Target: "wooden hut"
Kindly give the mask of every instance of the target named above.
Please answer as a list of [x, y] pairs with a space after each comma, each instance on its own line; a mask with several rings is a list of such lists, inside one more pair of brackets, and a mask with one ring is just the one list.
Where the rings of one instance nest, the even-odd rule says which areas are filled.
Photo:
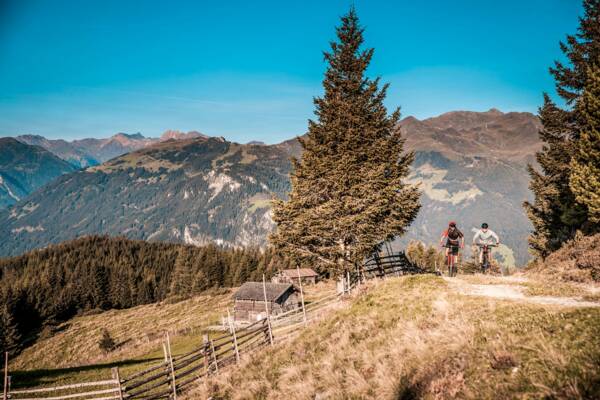
[[[237, 322], [253, 322], [265, 318], [266, 314], [265, 301], [265, 295], [262, 282], [245, 282], [234, 295], [234, 320]], [[270, 315], [275, 315], [301, 307], [299, 291], [293, 284], [277, 283], [265, 283], [267, 303]]]
[[313, 284], [317, 283], [318, 278], [318, 274], [313, 270], [309, 268], [303, 268], [299, 269], [287, 269], [281, 270], [272, 278], [272, 282], [277, 283], [282, 283], [299, 284], [299, 275], [302, 284]]

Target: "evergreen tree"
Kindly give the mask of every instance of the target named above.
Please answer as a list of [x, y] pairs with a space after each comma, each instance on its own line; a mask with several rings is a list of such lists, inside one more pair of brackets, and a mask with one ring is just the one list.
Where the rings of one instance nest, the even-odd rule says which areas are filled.
[[569, 168], [564, 167], [570, 163], [570, 130], [565, 128], [569, 116], [567, 112], [557, 107], [546, 94], [544, 100], [544, 106], [540, 108], [539, 116], [544, 128], [539, 133], [544, 145], [542, 149], [536, 155], [536, 159], [541, 169], [541, 173], [530, 165], [529, 172], [531, 177], [530, 188], [536, 197], [533, 203], [525, 202], [525, 209], [534, 227], [534, 231], [529, 238], [529, 244], [532, 251], [535, 255], [543, 258], [552, 252], [560, 248], [561, 244], [573, 237], [579, 225], [578, 223], [572, 223], [575, 218], [566, 218], [569, 214], [568, 210], [573, 208], [575, 200], [569, 186]]
[[[0, 322], [0, 340], [4, 341], [6, 331], [10, 344], [18, 342], [18, 332], [35, 332], [46, 327], [50, 329], [86, 309], [103, 308], [124, 308], [164, 300], [170, 294], [186, 297], [210, 288], [226, 285], [240, 285], [240, 279], [261, 279], [264, 271], [270, 277], [267, 254], [271, 254], [273, 250], [269, 249], [263, 253], [256, 248], [238, 249], [222, 248], [213, 244], [203, 247], [164, 243], [153, 243], [117, 238], [87, 236], [82, 238], [33, 251], [16, 257], [0, 259], [0, 321], [2, 317], [2, 307], [7, 307], [8, 313], [4, 313], [4, 321], [13, 320], [5, 326]], [[282, 259], [282, 267], [289, 265], [289, 261]]]
[[328, 65], [323, 83], [325, 96], [314, 100], [318, 121], [309, 121], [309, 131], [306, 137], [299, 139], [304, 151], [300, 160], [293, 159], [292, 188], [288, 201], [275, 200], [273, 214], [277, 229], [270, 239], [276, 248], [292, 256], [297, 260], [310, 261], [319, 268], [338, 273], [350, 267], [375, 249], [382, 241], [403, 234], [420, 209], [418, 188], [403, 183], [414, 157], [413, 153], [403, 154], [403, 141], [397, 129], [400, 114], [398, 109], [389, 116], [383, 103], [388, 85], [379, 88], [379, 79], [371, 80], [364, 75], [373, 55], [373, 49], [361, 50], [363, 35], [355, 10], [351, 9], [337, 29], [338, 42], [331, 42], [331, 51], [324, 54]]
[[560, 43], [561, 49], [568, 59], [570, 64], [564, 64], [558, 61], [550, 71], [555, 78], [557, 93], [570, 105], [575, 105], [572, 110], [562, 110], [544, 94], [544, 104], [540, 111], [540, 118], [544, 126], [539, 135], [545, 146], [535, 155], [542, 171], [529, 166], [529, 172], [531, 177], [530, 188], [534, 195], [534, 203], [525, 202], [524, 207], [535, 229], [529, 237], [530, 248], [535, 255], [542, 258], [559, 248], [566, 241], [573, 238], [578, 230], [582, 229], [588, 220], [587, 209], [577, 202], [570, 184], [572, 160], [576, 150], [580, 127], [586, 125], [585, 119], [579, 112], [578, 104], [587, 81], [587, 72], [591, 63], [600, 58], [600, 0], [583, 0], [584, 15], [580, 20], [580, 25], [575, 35], [568, 35], [566, 43]]
[[578, 104], [578, 114], [582, 116], [583, 123], [580, 128], [579, 138], [574, 146], [573, 159], [571, 164], [570, 187], [578, 202], [586, 208], [590, 223], [585, 226], [586, 233], [596, 233], [600, 231], [599, 225], [600, 221], [600, 68], [597, 64], [588, 70], [588, 81], [581, 99]]
[[565, 65], [559, 61], [555, 61], [555, 66], [549, 70], [555, 79], [556, 83], [557, 92], [568, 104], [575, 105], [587, 83], [587, 72], [590, 64], [599, 59], [600, 55], [600, 0], [583, 0], [584, 15], [580, 19], [580, 23], [576, 35], [568, 35], [566, 42], [560, 42], [560, 48], [569, 60], [569, 64]]
[[7, 304], [0, 308], [0, 350], [2, 353], [7, 352], [12, 355], [16, 354], [20, 348], [21, 336]]
[[175, 261], [175, 263], [169, 293], [170, 295], [187, 296], [191, 295], [193, 286], [193, 276], [191, 263], [188, 252], [186, 248], [181, 248], [181, 249]]

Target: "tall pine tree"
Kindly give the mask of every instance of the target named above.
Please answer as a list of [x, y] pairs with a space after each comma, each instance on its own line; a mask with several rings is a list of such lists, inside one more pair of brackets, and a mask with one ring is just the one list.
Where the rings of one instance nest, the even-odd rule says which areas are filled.
[[404, 141], [396, 127], [400, 117], [399, 109], [389, 116], [383, 103], [388, 85], [379, 88], [379, 79], [370, 80], [365, 73], [373, 55], [373, 49], [361, 50], [363, 35], [355, 10], [351, 9], [337, 29], [338, 42], [331, 42], [331, 51], [324, 54], [328, 65], [323, 83], [325, 96], [315, 99], [317, 121], [309, 121], [309, 133], [304, 137], [299, 139], [304, 151], [300, 160], [293, 159], [292, 188], [288, 201], [274, 201], [273, 217], [278, 227], [270, 239], [274, 246], [298, 260], [310, 261], [320, 268], [334, 274], [347, 270], [376, 248], [381, 241], [403, 234], [420, 209], [418, 188], [403, 183], [415, 155], [403, 152]]
[[20, 346], [21, 336], [15, 322], [7, 304], [0, 308], [0, 353], [8, 352], [11, 355], [15, 355], [18, 351]]
[[588, 81], [581, 99], [578, 104], [578, 113], [582, 118], [582, 123], [580, 127], [579, 137], [574, 146], [573, 158], [571, 165], [570, 187], [576, 198], [577, 202], [584, 206], [587, 211], [589, 222], [585, 227], [586, 233], [596, 233], [600, 231], [599, 225], [600, 221], [600, 67], [596, 64], [588, 70]]
[[587, 83], [587, 73], [589, 66], [597, 60], [600, 55], [600, 0], [583, 0], [584, 15], [580, 20], [580, 24], [576, 35], [568, 35], [566, 42], [561, 42], [560, 47], [562, 51], [568, 58], [570, 65], [565, 65], [559, 61], [555, 61], [555, 66], [550, 68], [551, 73], [555, 79], [558, 94], [570, 105], [575, 105]]
[[539, 135], [545, 146], [535, 155], [542, 171], [529, 166], [531, 179], [530, 186], [535, 198], [533, 203], [525, 202], [525, 209], [535, 229], [529, 237], [530, 248], [535, 255], [542, 258], [559, 248], [566, 241], [574, 237], [577, 231], [584, 228], [588, 220], [587, 209], [578, 202], [571, 188], [570, 182], [572, 159], [576, 150], [580, 127], [586, 125], [585, 119], [578, 111], [578, 104], [587, 81], [587, 72], [591, 64], [600, 57], [600, 0], [583, 0], [584, 15], [580, 20], [580, 25], [575, 35], [568, 35], [565, 43], [561, 42], [559, 46], [570, 62], [566, 64], [556, 61], [550, 72], [555, 77], [557, 93], [573, 108], [563, 111], [545, 95], [544, 105], [540, 110], [540, 118], [544, 126]]
[[545, 94], [543, 107], [539, 110], [539, 116], [544, 128], [539, 133], [544, 145], [542, 149], [536, 155], [536, 159], [541, 169], [541, 173], [530, 165], [529, 172], [531, 177], [530, 188], [536, 197], [533, 203], [525, 202], [525, 209], [534, 227], [534, 231], [529, 238], [529, 245], [535, 255], [543, 258], [559, 248], [561, 244], [573, 236], [579, 224], [570, 225], [570, 218], [564, 218], [567, 213], [566, 208], [573, 208], [574, 198], [569, 187], [569, 168], [564, 167], [570, 163], [570, 130], [565, 128], [569, 117], [568, 113], [558, 107]]
[[192, 261], [188, 252], [188, 249], [184, 247], [180, 249], [176, 259], [171, 280], [169, 295], [174, 296], [191, 296], [194, 283], [193, 279], [194, 277], [192, 269]]

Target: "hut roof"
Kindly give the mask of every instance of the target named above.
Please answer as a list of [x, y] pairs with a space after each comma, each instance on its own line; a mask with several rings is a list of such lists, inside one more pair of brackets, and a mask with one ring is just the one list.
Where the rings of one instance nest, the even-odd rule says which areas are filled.
[[300, 277], [313, 277], [318, 275], [315, 271], [309, 268], [303, 268], [299, 269], [287, 269], [281, 270], [281, 273], [286, 276], [290, 278], [297, 278], [299, 273]]
[[[264, 301], [263, 282], [245, 282], [234, 295], [234, 300], [247, 300]], [[291, 284], [286, 284], [266, 283], [265, 285], [267, 301], [276, 302], [284, 293], [291, 289], [295, 291], [297, 289]]]

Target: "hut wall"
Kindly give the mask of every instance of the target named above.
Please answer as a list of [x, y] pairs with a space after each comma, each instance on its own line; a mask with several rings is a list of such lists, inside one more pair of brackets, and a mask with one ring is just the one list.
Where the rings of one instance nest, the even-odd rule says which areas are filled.
[[[244, 321], [253, 322], [265, 316], [265, 301], [240, 300], [236, 300], [234, 304], [234, 317], [236, 321]], [[293, 308], [288, 307], [286, 308], [281, 304], [273, 302], [267, 302], [267, 306], [270, 315], [275, 315]]]
[[[234, 317], [235, 321], [244, 321], [253, 322], [265, 316], [265, 302], [257, 300], [235, 300], [234, 307]], [[267, 302], [267, 305], [270, 315], [275, 315], [301, 307], [300, 306], [300, 297], [298, 292], [290, 290], [280, 297], [279, 302]]]

